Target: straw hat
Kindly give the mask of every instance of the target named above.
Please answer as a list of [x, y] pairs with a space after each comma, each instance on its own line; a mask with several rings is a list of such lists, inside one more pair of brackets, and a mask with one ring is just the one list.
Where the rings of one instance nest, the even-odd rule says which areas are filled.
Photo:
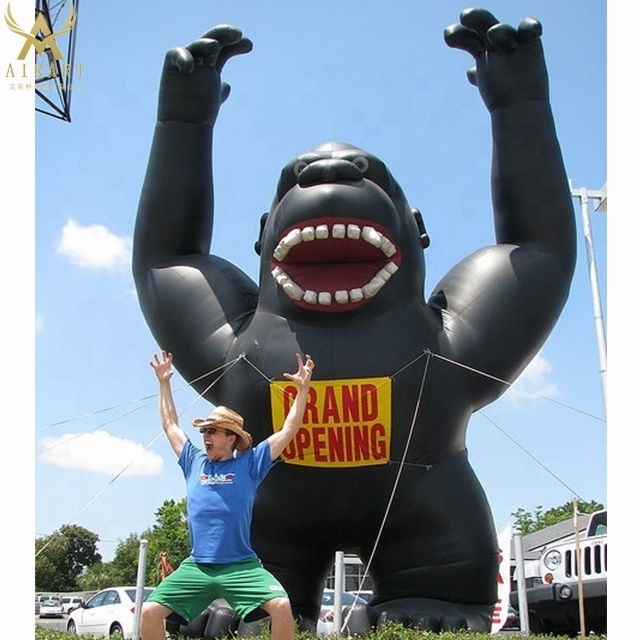
[[224, 406], [218, 406], [212, 412], [208, 418], [202, 419], [195, 419], [192, 423], [194, 427], [201, 428], [223, 428], [239, 436], [239, 440], [236, 447], [240, 451], [245, 451], [252, 447], [252, 436], [243, 429], [244, 419], [236, 412]]

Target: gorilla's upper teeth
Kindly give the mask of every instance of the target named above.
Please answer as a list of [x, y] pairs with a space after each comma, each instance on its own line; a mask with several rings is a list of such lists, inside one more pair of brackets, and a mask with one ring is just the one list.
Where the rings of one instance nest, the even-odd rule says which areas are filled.
[[390, 258], [397, 252], [393, 243], [385, 236], [371, 226], [361, 226], [352, 223], [347, 226], [343, 224], [333, 224], [330, 231], [328, 225], [322, 224], [317, 226], [308, 226], [301, 228], [295, 228], [290, 231], [280, 240], [273, 253], [273, 257], [279, 261], [284, 260], [292, 248], [303, 242], [326, 239], [330, 237], [334, 239], [347, 239], [356, 240], [360, 239], [381, 250], [386, 257]]

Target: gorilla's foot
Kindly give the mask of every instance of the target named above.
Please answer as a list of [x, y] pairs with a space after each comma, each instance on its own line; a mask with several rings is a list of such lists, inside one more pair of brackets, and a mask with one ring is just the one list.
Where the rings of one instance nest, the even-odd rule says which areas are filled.
[[386, 602], [372, 606], [377, 613], [376, 627], [379, 628], [386, 623], [396, 623], [418, 629], [431, 630], [436, 632], [445, 631], [467, 629], [478, 632], [485, 633], [490, 631], [493, 609], [492, 605], [470, 604], [465, 604], [432, 599], [411, 598], [386, 601]]

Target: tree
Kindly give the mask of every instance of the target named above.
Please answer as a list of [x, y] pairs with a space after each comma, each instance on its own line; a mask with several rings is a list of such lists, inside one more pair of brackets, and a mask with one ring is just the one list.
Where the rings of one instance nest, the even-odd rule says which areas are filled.
[[86, 591], [97, 591], [108, 587], [125, 584], [135, 584], [135, 580], [131, 583], [122, 579], [119, 569], [115, 566], [113, 562], [103, 563], [99, 561], [87, 568], [78, 579], [78, 585], [81, 590]]
[[97, 550], [98, 535], [78, 525], [63, 525], [51, 535], [36, 539], [35, 544], [36, 555], [35, 562], [35, 574], [36, 590], [43, 591], [72, 591], [78, 588], [77, 580], [83, 569], [101, 561], [101, 557]]
[[119, 576], [120, 580], [119, 584], [136, 584], [137, 576], [140, 546], [140, 542], [143, 538], [148, 541], [147, 552], [146, 585], [157, 585], [161, 580], [161, 573], [160, 568], [161, 556], [164, 552], [172, 566], [177, 567], [179, 563], [189, 555], [191, 548], [186, 511], [186, 498], [177, 502], [173, 500], [166, 500], [156, 512], [156, 523], [140, 535], [132, 533], [123, 541], [118, 544], [112, 563], [115, 569], [114, 574]]
[[162, 553], [166, 553], [170, 563], [175, 567], [190, 554], [191, 548], [186, 509], [186, 497], [177, 502], [173, 500], [166, 500], [156, 512], [156, 522], [150, 530], [143, 535], [149, 542], [148, 553], [147, 578], [150, 584], [157, 584], [161, 581], [160, 565]]
[[131, 533], [124, 541], [120, 541], [116, 547], [113, 564], [121, 578], [120, 584], [136, 584], [137, 578], [137, 570], [139, 558], [140, 542], [141, 538], [138, 534]]
[[[516, 520], [515, 524], [520, 530], [523, 536], [545, 528], [573, 517], [574, 511], [573, 501], [570, 501], [560, 506], [548, 509], [544, 512], [542, 506], [537, 506], [533, 516], [522, 508], [511, 514]], [[578, 500], [577, 504], [579, 513], [585, 514], [589, 514], [604, 508], [601, 503], [594, 501], [587, 502]]]

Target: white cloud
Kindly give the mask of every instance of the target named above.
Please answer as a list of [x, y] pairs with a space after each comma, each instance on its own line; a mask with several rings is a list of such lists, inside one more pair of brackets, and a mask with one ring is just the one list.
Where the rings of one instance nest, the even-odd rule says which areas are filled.
[[36, 332], [42, 332], [44, 329], [44, 317], [40, 314], [36, 314], [35, 323], [35, 328]]
[[39, 461], [68, 469], [76, 469], [111, 475], [119, 474], [126, 468], [122, 475], [159, 475], [163, 469], [163, 460], [158, 454], [145, 450], [141, 444], [111, 435], [104, 430], [87, 433], [68, 433], [56, 438], [52, 437], [42, 439], [41, 444], [43, 451], [38, 457]]
[[63, 228], [61, 237], [56, 248], [57, 252], [65, 256], [74, 264], [84, 268], [112, 270], [121, 267], [128, 267], [130, 262], [132, 243], [131, 238], [118, 236], [114, 234], [103, 225], [91, 225], [83, 226], [70, 218]]
[[540, 396], [555, 399], [560, 395], [559, 388], [551, 378], [553, 368], [549, 361], [545, 359], [541, 353], [538, 353], [528, 366], [516, 380], [505, 396], [512, 402], [518, 404], [526, 400], [530, 400]]

